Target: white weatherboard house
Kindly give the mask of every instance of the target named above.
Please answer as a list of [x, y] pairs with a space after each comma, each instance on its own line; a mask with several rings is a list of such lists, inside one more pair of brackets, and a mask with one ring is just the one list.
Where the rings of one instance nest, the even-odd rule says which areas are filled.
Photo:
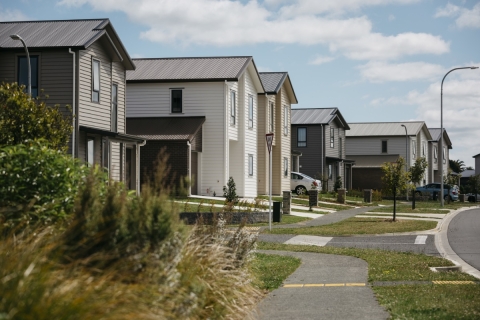
[[441, 129], [439, 128], [430, 128], [429, 131], [432, 138], [429, 142], [429, 149], [430, 155], [428, 163], [428, 167], [429, 175], [434, 178], [430, 182], [436, 182], [440, 183], [441, 179], [440, 164], [439, 165], [440, 160], [443, 161], [443, 168], [444, 176], [447, 176], [448, 172], [449, 164], [449, 150], [452, 149], [452, 143], [445, 129], [444, 128], [443, 135], [443, 148], [442, 152], [439, 152], [439, 145]]
[[[238, 195], [244, 197], [256, 197], [258, 187], [257, 156], [258, 114], [258, 95], [265, 92], [252, 56], [233, 57], [156, 58], [152, 59], [134, 59], [136, 70], [127, 72], [127, 119], [149, 118], [163, 120], [167, 117], [201, 117], [204, 121], [196, 135], [201, 138], [201, 151], [187, 153], [188, 176], [192, 176], [192, 171], [197, 173], [192, 192], [201, 195], [223, 195], [223, 188], [227, 183], [230, 176], [234, 178]], [[138, 136], [143, 133], [137, 131]]]

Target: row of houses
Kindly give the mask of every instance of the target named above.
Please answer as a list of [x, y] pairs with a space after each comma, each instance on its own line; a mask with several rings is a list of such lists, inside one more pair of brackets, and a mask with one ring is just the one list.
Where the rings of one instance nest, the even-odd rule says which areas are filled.
[[[70, 154], [89, 163], [101, 165], [107, 169], [112, 179], [125, 182], [128, 187], [140, 191], [141, 184], [151, 177], [159, 151], [163, 149], [168, 153], [173, 184], [180, 184], [181, 177], [189, 177], [192, 182], [189, 193], [196, 195], [220, 195], [230, 176], [234, 178], [239, 196], [252, 197], [267, 193], [269, 177], [268, 153], [265, 138], [266, 133], [274, 133], [272, 152], [272, 186], [274, 195], [290, 189], [290, 171], [299, 171], [315, 177], [325, 177], [329, 190], [339, 176], [346, 188], [379, 188], [380, 167], [383, 162], [393, 161], [400, 155], [406, 157], [410, 165], [418, 155], [428, 157], [430, 166], [424, 183], [436, 180], [439, 176], [437, 163], [439, 130], [428, 129], [423, 122], [406, 122], [408, 148], [401, 148], [405, 137], [401, 124], [375, 124], [347, 123], [338, 109], [291, 109], [298, 102], [288, 72], [259, 72], [251, 56], [182, 58], [131, 59], [109, 19], [92, 19], [88, 20], [0, 22], [0, 81], [27, 84], [27, 58], [22, 43], [9, 36], [16, 34], [23, 38], [29, 49], [31, 68], [32, 95], [37, 96], [42, 89], [49, 95], [48, 104], [71, 105], [71, 110], [65, 109], [66, 115], [73, 115], [73, 128], [69, 148]], [[445, 133], [448, 148], [442, 152], [448, 165], [448, 149], [452, 146]]]

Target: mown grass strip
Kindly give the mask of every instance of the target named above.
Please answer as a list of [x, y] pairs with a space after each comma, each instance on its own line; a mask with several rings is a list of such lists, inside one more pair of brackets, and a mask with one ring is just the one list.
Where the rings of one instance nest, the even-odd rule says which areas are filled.
[[253, 281], [252, 284], [259, 289], [271, 291], [281, 286], [285, 279], [297, 269], [301, 265], [301, 260], [297, 258], [288, 256], [273, 255], [269, 254], [255, 253], [254, 257], [248, 266], [249, 270], [253, 277]]
[[328, 225], [297, 228], [286, 228], [272, 229], [272, 231], [265, 230], [264, 233], [279, 234], [297, 234], [308, 235], [331, 236], [367, 234], [376, 234], [395, 233], [415, 231], [420, 231], [434, 229], [437, 225], [437, 221], [409, 220], [398, 220], [395, 222], [390, 222], [391, 219], [375, 218], [363, 218], [353, 217], [337, 223]]
[[[396, 209], [397, 213], [401, 212], [402, 213], [422, 213], [443, 214], [447, 214], [451, 211], [450, 210], [444, 209], [439, 209], [430, 207], [422, 208], [416, 207], [416, 209], [412, 209], [411, 206], [405, 205], [399, 205]], [[375, 212], [392, 213], [393, 215], [393, 207], [388, 206], [390, 207], [380, 207], [369, 210], [371, 212]]]

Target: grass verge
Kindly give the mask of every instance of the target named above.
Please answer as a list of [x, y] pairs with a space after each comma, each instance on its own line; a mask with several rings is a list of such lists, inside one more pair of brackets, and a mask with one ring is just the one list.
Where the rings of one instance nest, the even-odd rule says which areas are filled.
[[[436, 214], [434, 213], [443, 214], [447, 214], [451, 211], [447, 209], [441, 209], [430, 207], [417, 207], [413, 209], [408, 205], [400, 205], [396, 207], [396, 212], [407, 213], [431, 213]], [[390, 207], [379, 207], [368, 211], [372, 212], [377, 212], [392, 213], [393, 215], [393, 207], [388, 206]]]
[[254, 280], [252, 282], [253, 286], [261, 290], [272, 291], [280, 286], [286, 278], [300, 266], [302, 260], [293, 257], [258, 253], [254, 253], [254, 259], [249, 264], [248, 268]]
[[363, 234], [374, 234], [395, 233], [426, 230], [434, 229], [437, 225], [437, 221], [407, 220], [398, 220], [395, 222], [391, 222], [391, 219], [375, 218], [361, 218], [353, 217], [330, 225], [308, 227], [296, 228], [288, 228], [272, 229], [272, 231], [265, 230], [264, 233], [279, 234], [294, 234], [311, 235], [334, 236], [341, 236]]
[[[282, 215], [281, 220], [283, 221], [279, 222], [272, 222], [272, 225], [280, 225], [298, 223], [304, 221], [311, 220], [311, 218], [306, 217], [302, 217], [290, 215]], [[267, 226], [270, 224], [267, 222], [263, 222], [261, 223], [247, 224], [245, 225], [251, 227], [254, 226]], [[237, 225], [233, 225], [231, 226], [235, 226]]]

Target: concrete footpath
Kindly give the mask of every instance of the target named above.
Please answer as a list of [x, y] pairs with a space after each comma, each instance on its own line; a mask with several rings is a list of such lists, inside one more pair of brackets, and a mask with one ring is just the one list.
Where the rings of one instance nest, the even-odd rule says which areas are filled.
[[378, 303], [371, 288], [367, 284], [368, 264], [360, 259], [352, 257], [326, 254], [279, 251], [259, 250], [258, 252], [271, 254], [292, 256], [302, 259], [302, 265], [286, 279], [283, 286], [273, 291], [263, 300], [258, 304], [256, 319], [260, 320], [267, 319], [300, 319], [304, 320], [313, 319], [389, 319], [389, 314]]

